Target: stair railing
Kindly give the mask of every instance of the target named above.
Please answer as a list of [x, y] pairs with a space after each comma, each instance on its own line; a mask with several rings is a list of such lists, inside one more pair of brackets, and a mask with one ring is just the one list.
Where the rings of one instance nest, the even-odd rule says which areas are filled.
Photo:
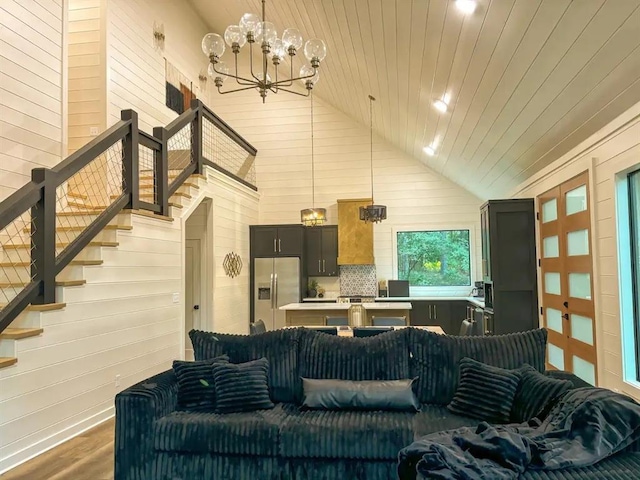
[[138, 130], [138, 114], [132, 110], [122, 110], [120, 121], [54, 167], [33, 169], [31, 181], [0, 203], [0, 334], [30, 304], [38, 305], [55, 302], [56, 277], [84, 248], [88, 246], [123, 209], [146, 210], [163, 215], [169, 215], [169, 199], [193, 173], [203, 174], [204, 166], [209, 166], [255, 190], [255, 148], [198, 100], [193, 100], [189, 109], [165, 127], [155, 127], [152, 135]]

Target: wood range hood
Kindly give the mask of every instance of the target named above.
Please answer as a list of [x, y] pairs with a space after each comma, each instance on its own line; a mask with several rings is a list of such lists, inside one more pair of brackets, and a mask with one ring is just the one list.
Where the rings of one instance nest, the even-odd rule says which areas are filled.
[[371, 198], [360, 198], [356, 199], [341, 199], [337, 200], [338, 208], [338, 265], [371, 265], [375, 264], [373, 250], [373, 223], [361, 221], [359, 217], [359, 211], [360, 207], [369, 205], [373, 202]]

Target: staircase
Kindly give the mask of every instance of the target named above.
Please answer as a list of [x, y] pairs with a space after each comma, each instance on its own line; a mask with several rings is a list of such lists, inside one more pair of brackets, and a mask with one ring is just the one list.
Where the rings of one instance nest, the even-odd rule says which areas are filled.
[[[208, 166], [256, 189], [244, 179], [235, 175], [246, 166], [246, 156], [256, 155], [256, 150], [196, 99], [190, 109], [165, 128], [155, 128], [153, 136], [137, 131], [137, 115], [131, 111], [123, 111], [123, 120], [51, 170], [41, 169], [34, 170], [33, 181], [0, 204], [0, 369], [12, 368], [17, 364], [21, 343], [46, 334], [46, 327], [60, 311], [64, 312], [67, 307], [65, 300], [71, 290], [86, 288], [88, 279], [107, 265], [105, 252], [118, 249], [122, 235], [132, 235], [136, 218], [152, 218], [158, 221], [173, 222], [183, 208], [201, 200], [197, 195], [207, 180], [203, 170]], [[213, 138], [214, 134], [225, 138], [225, 146], [237, 149], [230, 155], [211, 147], [222, 142]], [[243, 160], [236, 165], [224, 160], [235, 157]]]

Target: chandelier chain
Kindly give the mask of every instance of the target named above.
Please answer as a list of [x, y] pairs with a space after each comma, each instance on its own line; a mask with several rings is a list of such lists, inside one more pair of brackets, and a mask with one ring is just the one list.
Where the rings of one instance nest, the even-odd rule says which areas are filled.
[[369, 95], [370, 105], [369, 113], [370, 115], [370, 159], [371, 173], [370, 171], [371, 177], [371, 200], [373, 206], [375, 203], [373, 194], [374, 190], [374, 186], [373, 163], [373, 122], [372, 105], [375, 98], [371, 95]]
[[311, 157], [312, 163], [312, 207], [315, 208], [315, 179], [314, 156], [314, 109], [313, 94], [311, 91], [310, 95], [311, 109]]

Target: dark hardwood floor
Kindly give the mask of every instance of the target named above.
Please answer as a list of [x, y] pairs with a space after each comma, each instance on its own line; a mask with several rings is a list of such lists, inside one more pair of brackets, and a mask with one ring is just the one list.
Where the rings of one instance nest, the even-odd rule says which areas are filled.
[[1, 480], [113, 480], [114, 419], [110, 419], [102, 424], [60, 445], [0, 476]]

